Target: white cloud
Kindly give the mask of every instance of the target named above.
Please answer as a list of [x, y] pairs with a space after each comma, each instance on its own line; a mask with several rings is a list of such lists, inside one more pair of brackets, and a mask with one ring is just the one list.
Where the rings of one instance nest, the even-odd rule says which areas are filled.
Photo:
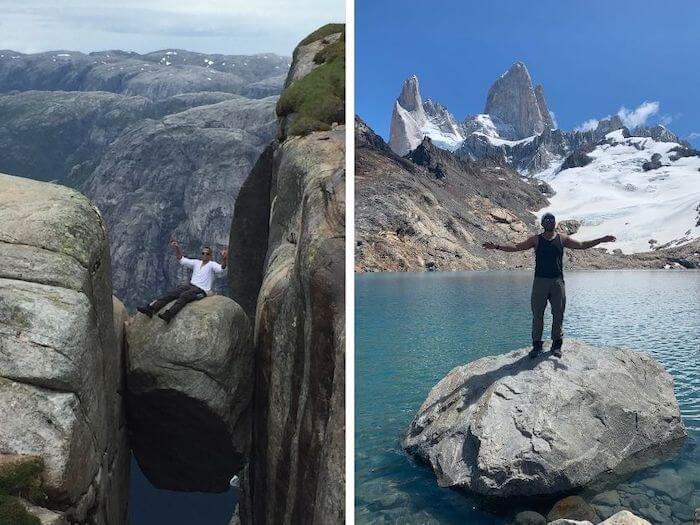
[[574, 131], [577, 131], [582, 132], [594, 130], [598, 125], [599, 121], [598, 119], [589, 119], [584, 122], [580, 125], [578, 127], [574, 128]]
[[687, 138], [690, 140], [700, 139], [700, 132], [691, 132], [688, 136]]
[[551, 118], [553, 122], [554, 128], [558, 128], [558, 124], [557, 122], [555, 113], [553, 111], [549, 110], [549, 113]]
[[630, 110], [623, 106], [617, 113], [626, 127], [632, 129], [640, 125], [644, 125], [650, 117], [658, 113], [660, 105], [657, 101], [645, 101], [635, 109]]
[[290, 55], [295, 45], [310, 32], [327, 23], [344, 21], [344, 0], [257, 0], [253, 2], [222, 0], [101, 0], [64, 0], [58, 5], [54, 0], [33, 0], [29, 4], [24, 0], [2, 0], [2, 19], [0, 23], [0, 49], [11, 49], [21, 52], [33, 52], [62, 49], [86, 52], [109, 49], [118, 49], [147, 52], [165, 48], [180, 48], [209, 53], [246, 54], [266, 52]]

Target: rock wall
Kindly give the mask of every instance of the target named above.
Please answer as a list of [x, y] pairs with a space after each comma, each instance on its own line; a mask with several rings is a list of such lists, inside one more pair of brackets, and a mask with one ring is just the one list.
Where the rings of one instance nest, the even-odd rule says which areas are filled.
[[[232, 257], [229, 276], [233, 298], [243, 304], [255, 320], [255, 390], [253, 406], [253, 446], [244, 481], [241, 517], [243, 523], [344, 523], [344, 446], [345, 434], [344, 331], [345, 125], [288, 138], [281, 143], [273, 143], [260, 159], [237, 199], [236, 210], [257, 210], [252, 225], [248, 215], [236, 213], [232, 226], [230, 244]], [[295, 52], [295, 60], [312, 65], [312, 60], [302, 52]], [[293, 63], [291, 71], [300, 71]]]
[[111, 292], [111, 269], [106, 231], [98, 211], [79, 193], [61, 186], [0, 174], [0, 381], [0, 453], [36, 455], [44, 460], [43, 490], [47, 496], [40, 506], [62, 513], [72, 524], [126, 524], [128, 474], [129, 470], [121, 400], [117, 392], [121, 379], [121, 351], [114, 328], [121, 309], [113, 307]]

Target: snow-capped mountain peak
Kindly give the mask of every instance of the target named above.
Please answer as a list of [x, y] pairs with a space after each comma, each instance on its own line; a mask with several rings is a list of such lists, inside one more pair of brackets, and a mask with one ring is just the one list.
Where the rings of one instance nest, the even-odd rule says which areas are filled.
[[610, 132], [585, 155], [584, 165], [561, 170], [547, 179], [555, 193], [548, 208], [539, 212], [550, 211], [560, 220], [575, 219], [582, 223], [577, 235], [585, 239], [600, 237], [609, 234], [616, 235], [618, 240], [611, 248], [620, 249], [625, 253], [641, 252], [660, 247], [681, 245], [700, 236], [700, 153], [674, 141], [655, 140], [651, 137], [630, 136], [624, 128]]

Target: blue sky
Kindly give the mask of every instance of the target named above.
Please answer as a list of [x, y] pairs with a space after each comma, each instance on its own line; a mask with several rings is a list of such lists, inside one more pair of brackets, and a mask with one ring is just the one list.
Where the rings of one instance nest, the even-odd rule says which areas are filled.
[[356, 112], [379, 134], [387, 139], [393, 103], [406, 76], [418, 75], [423, 96], [445, 104], [458, 119], [483, 111], [488, 89], [494, 80], [518, 59], [527, 65], [534, 82], [543, 84], [549, 108], [553, 111], [560, 128], [570, 130], [590, 119], [598, 119], [617, 112], [623, 107], [633, 111], [645, 102], [658, 102], [658, 109], [646, 123], [662, 121], [673, 131], [700, 148], [700, 1], [678, 0], [668, 3], [646, 0], [549, 0], [527, 1], [502, 0], [495, 2], [445, 0], [427, 3], [414, 0], [356, 0]]

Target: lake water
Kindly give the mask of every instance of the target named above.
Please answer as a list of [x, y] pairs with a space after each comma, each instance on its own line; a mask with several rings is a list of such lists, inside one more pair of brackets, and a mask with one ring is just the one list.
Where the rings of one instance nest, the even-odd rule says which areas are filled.
[[[404, 432], [432, 387], [454, 367], [488, 355], [499, 354], [529, 345], [531, 320], [529, 297], [532, 280], [532, 272], [464, 272], [448, 273], [362, 274], [356, 276], [356, 376], [355, 381], [356, 523], [389, 523], [506, 524], [518, 509], [502, 509], [505, 514], [483, 509], [482, 501], [459, 491], [438, 488], [431, 469], [413, 462], [399, 446]], [[700, 273], [691, 271], [583, 271], [566, 273], [567, 303], [565, 337], [580, 339], [595, 345], [621, 345], [649, 353], [673, 375], [680, 408], [689, 436], [677, 458], [638, 474], [616, 487], [623, 506], [640, 514], [646, 513], [653, 523], [692, 523], [692, 510], [700, 505], [700, 292]]]
[[129, 507], [129, 525], [157, 525], [161, 524], [176, 525], [229, 525], [238, 497], [238, 488], [231, 488], [224, 493], [179, 492], [156, 489], [147, 479], [141, 471], [132, 455], [131, 464]]

